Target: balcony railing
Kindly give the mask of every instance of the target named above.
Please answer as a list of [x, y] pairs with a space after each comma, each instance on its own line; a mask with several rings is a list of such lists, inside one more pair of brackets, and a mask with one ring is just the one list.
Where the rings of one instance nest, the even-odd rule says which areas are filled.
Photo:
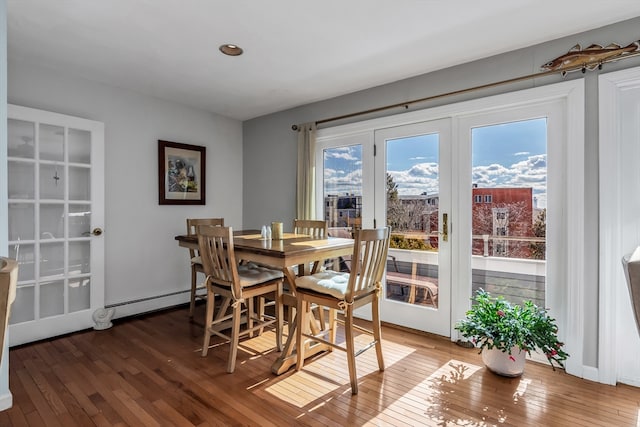
[[[472, 278], [472, 293], [481, 288], [495, 295], [502, 295], [511, 302], [520, 304], [525, 300], [530, 300], [539, 306], [544, 307], [545, 303], [545, 287], [546, 261], [540, 260], [474, 255], [471, 258]], [[387, 264], [387, 298], [395, 300], [437, 308], [437, 297], [440, 284], [438, 280], [438, 253], [433, 251], [422, 251], [389, 249], [390, 258]]]

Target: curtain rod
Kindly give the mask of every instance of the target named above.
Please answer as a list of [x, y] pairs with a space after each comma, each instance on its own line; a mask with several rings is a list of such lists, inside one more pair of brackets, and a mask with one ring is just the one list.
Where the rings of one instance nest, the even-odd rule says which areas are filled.
[[[316, 125], [373, 113], [401, 107], [409, 108], [410, 105], [452, 96], [500, 86], [550, 75], [560, 72], [565, 74], [572, 71], [582, 70], [583, 74], [590, 66], [597, 65], [598, 70], [602, 68], [602, 64], [622, 60], [640, 55], [640, 51], [636, 51], [628, 54], [622, 57], [613, 58], [584, 64], [559, 70], [553, 70], [540, 72], [527, 75], [467, 88], [408, 101], [389, 105], [323, 119], [315, 121]], [[295, 131], [299, 130], [299, 126], [294, 124], [291, 128]]]

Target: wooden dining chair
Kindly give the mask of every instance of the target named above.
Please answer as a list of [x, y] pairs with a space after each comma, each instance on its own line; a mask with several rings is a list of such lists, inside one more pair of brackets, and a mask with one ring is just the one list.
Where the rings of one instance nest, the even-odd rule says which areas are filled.
[[[197, 273], [204, 273], [198, 249], [189, 249], [189, 254], [191, 273], [190, 305], [189, 310], [189, 317], [193, 318], [196, 300], [202, 299], [206, 299], [206, 291], [205, 286], [198, 286], [197, 279]], [[187, 230], [187, 235], [195, 236], [197, 233], [197, 227], [200, 225], [224, 226], [224, 218], [204, 218], [200, 219], [192, 218], [186, 218]]]
[[325, 220], [308, 220], [294, 219], [293, 232], [297, 234], [304, 234], [319, 238], [326, 238], [328, 235], [328, 222]]
[[[381, 293], [382, 279], [385, 269], [389, 245], [390, 231], [388, 227], [373, 229], [361, 229], [356, 233], [350, 273], [344, 273], [328, 270], [306, 276], [296, 278], [297, 319], [296, 330], [297, 371], [304, 367], [304, 354], [307, 343], [316, 342], [327, 344], [331, 347], [347, 352], [348, 365], [352, 394], [358, 393], [355, 357], [375, 345], [379, 370], [384, 371], [384, 363], [381, 342], [381, 331], [379, 311], [379, 301]], [[307, 332], [308, 318], [312, 304], [329, 308], [329, 327], [315, 336]], [[371, 303], [372, 313], [372, 331], [362, 328], [354, 323], [353, 313], [355, 309]], [[359, 350], [355, 351], [354, 333], [355, 329], [373, 335], [373, 341]], [[336, 340], [336, 328], [338, 323], [344, 324], [346, 345], [337, 345]], [[344, 320], [338, 321], [336, 314], [339, 309], [344, 312]]]
[[[324, 220], [306, 220], [294, 219], [293, 228], [293, 232], [296, 234], [304, 234], [320, 239], [326, 239], [328, 236], [328, 221]], [[313, 270], [321, 267], [323, 260], [318, 260], [318, 262], [307, 267], [303, 265], [299, 265], [296, 274], [301, 275], [305, 275], [305, 268], [309, 268], [309, 272], [317, 272]]]
[[[232, 227], [199, 225], [197, 229], [200, 254], [206, 279], [207, 295], [207, 304], [202, 357], [207, 356], [211, 335], [216, 335], [230, 341], [230, 345], [227, 372], [234, 372], [240, 336], [251, 335], [256, 331], [262, 331], [264, 327], [275, 324], [276, 346], [278, 351], [282, 351], [283, 307], [282, 303], [283, 281], [283, 271], [260, 266], [253, 263], [240, 264], [236, 261]], [[268, 296], [275, 301], [275, 317], [264, 314], [257, 316], [253, 309], [253, 300], [257, 297], [263, 298]], [[215, 294], [230, 299], [231, 314], [214, 315]], [[241, 320], [244, 316], [247, 326], [241, 331]], [[231, 324], [231, 331], [228, 335], [222, 332], [228, 328], [229, 320]]]

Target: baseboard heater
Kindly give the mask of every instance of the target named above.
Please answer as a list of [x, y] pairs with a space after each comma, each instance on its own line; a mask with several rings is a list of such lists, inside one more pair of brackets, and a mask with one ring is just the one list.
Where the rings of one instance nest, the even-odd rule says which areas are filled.
[[[188, 294], [191, 290], [182, 290], [158, 295], [130, 300], [111, 304], [107, 304], [104, 308], [97, 309], [93, 314], [93, 319], [95, 323], [94, 329], [99, 330], [107, 329], [113, 326], [111, 322], [116, 313], [116, 308], [130, 307], [137, 304], [146, 303], [166, 298], [176, 297], [184, 294]], [[142, 314], [155, 311], [161, 309], [186, 302], [178, 299], [173, 298], [175, 304], [171, 304], [159, 306], [158, 305], [148, 304], [140, 311], [132, 311], [128, 313], [125, 309], [123, 314], [118, 317], [125, 317]]]
[[105, 305], [105, 308], [112, 308], [132, 304], [163, 298], [190, 292], [189, 290], [184, 290], [182, 291], [178, 291], [149, 297], [141, 298], [133, 300], [127, 301], [111, 304]]

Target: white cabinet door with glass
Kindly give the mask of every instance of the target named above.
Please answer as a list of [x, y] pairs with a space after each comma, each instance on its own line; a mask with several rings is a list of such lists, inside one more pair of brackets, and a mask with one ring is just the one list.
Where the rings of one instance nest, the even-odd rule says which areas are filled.
[[93, 326], [93, 313], [104, 306], [104, 238], [101, 233], [104, 222], [104, 127], [102, 123], [35, 109], [8, 105], [8, 208], [9, 256], [19, 262], [17, 293], [10, 320], [10, 345], [16, 345], [87, 328]]

